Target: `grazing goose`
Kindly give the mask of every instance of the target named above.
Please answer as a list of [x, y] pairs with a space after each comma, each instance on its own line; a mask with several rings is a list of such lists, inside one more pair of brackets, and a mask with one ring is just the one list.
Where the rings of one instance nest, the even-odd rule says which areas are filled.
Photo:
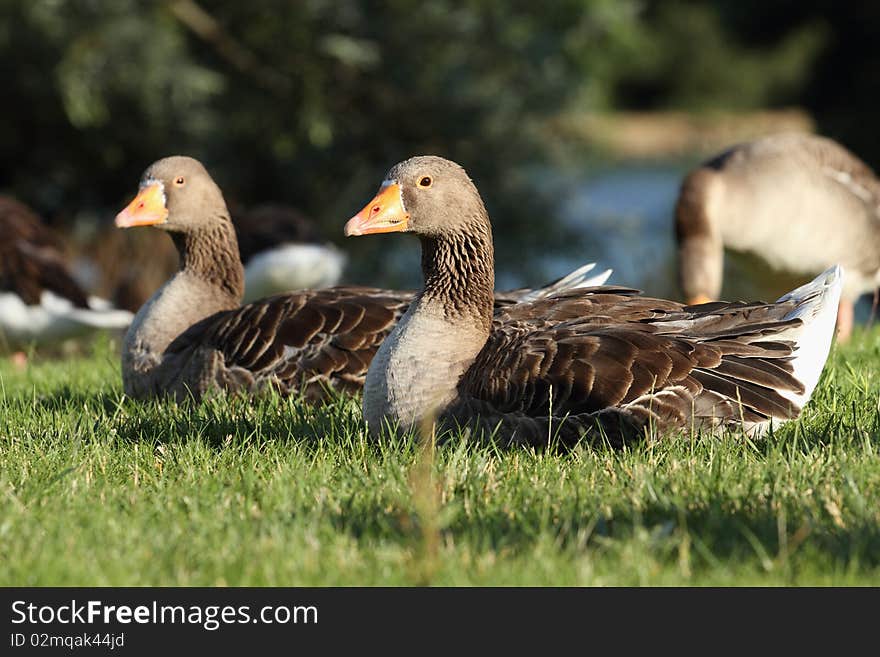
[[119, 329], [127, 327], [133, 314], [112, 308], [107, 301], [87, 295], [76, 282], [71, 274], [60, 240], [49, 230], [32, 210], [12, 197], [0, 195], [0, 341], [7, 347], [17, 348], [29, 344], [40, 344], [82, 335], [101, 329]]
[[[201, 163], [189, 157], [175, 156], [156, 161], [144, 172], [136, 198], [115, 218], [117, 227], [154, 226], [168, 232], [180, 253], [180, 270], [141, 307], [126, 334], [122, 356], [124, 392], [132, 397], [145, 398], [160, 395], [198, 398], [213, 389], [251, 392], [270, 385], [285, 394], [299, 390], [310, 400], [323, 399], [331, 388], [358, 392], [378, 346], [410, 304], [414, 293], [363, 287], [339, 287], [282, 294], [241, 306], [245, 278], [235, 231], [221, 192]], [[590, 264], [542, 290], [523, 290], [498, 296], [499, 307], [522, 298], [540, 298], [572, 287], [602, 283], [611, 272], [589, 277]]]
[[676, 205], [675, 232], [678, 243], [679, 280], [688, 303], [698, 303], [719, 297], [722, 285], [723, 248], [753, 253], [777, 269], [810, 277], [838, 262], [844, 267], [845, 276], [838, 320], [838, 338], [845, 341], [852, 331], [854, 302], [861, 295], [880, 286], [880, 181], [869, 167], [849, 151], [831, 139], [805, 134], [776, 134], [730, 148], [696, 168], [684, 179]]
[[841, 285], [841, 272], [837, 267], [773, 303], [713, 303], [689, 307], [670, 301], [640, 297], [636, 291], [612, 286], [575, 290], [538, 300], [514, 304], [493, 313], [492, 293], [494, 276], [492, 229], [480, 195], [462, 167], [440, 157], [420, 156], [399, 163], [388, 172], [377, 196], [345, 225], [345, 235], [412, 231], [421, 241], [424, 286], [370, 363], [364, 387], [363, 410], [370, 432], [376, 435], [387, 423], [408, 429], [436, 416], [447, 428], [456, 424], [484, 436], [491, 434], [504, 443], [544, 445], [553, 435], [565, 445], [604, 438], [617, 446], [652, 429], [660, 430], [738, 426], [755, 433], [797, 416], [814, 389], [828, 354]]
[[245, 302], [293, 290], [321, 288], [336, 285], [339, 281], [346, 263], [346, 256], [332, 244], [322, 240], [313, 223], [291, 207], [273, 204], [264, 204], [234, 215], [234, 221], [238, 238], [241, 257], [245, 267]]

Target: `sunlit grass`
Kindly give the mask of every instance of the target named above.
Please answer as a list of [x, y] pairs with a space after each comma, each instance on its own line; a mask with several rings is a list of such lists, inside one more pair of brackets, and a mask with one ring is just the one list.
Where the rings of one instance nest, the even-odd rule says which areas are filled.
[[880, 373], [880, 330], [859, 333], [851, 345], [836, 349], [804, 417], [762, 440], [702, 438], [665, 441], [622, 452], [580, 449], [568, 454], [499, 450], [454, 440], [431, 451], [406, 438], [371, 443], [363, 432], [358, 399], [342, 399], [321, 409], [278, 398], [209, 400], [197, 406], [134, 402], [123, 397], [114, 346], [100, 342], [89, 356], [66, 361], [36, 360], [22, 373], [7, 362], [0, 366], [0, 585], [620, 585], [880, 585]]

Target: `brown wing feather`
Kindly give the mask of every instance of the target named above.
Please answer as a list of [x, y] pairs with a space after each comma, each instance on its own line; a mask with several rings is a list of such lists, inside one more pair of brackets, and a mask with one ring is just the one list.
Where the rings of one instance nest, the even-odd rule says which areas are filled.
[[[414, 297], [414, 292], [351, 286], [341, 286], [322, 290], [308, 290], [275, 296], [211, 316], [194, 325], [175, 339], [166, 350], [165, 357], [176, 385], [186, 394], [201, 392], [215, 386], [247, 390], [267, 383], [285, 393], [303, 389], [309, 398], [318, 399], [325, 397], [328, 387], [354, 392], [361, 388], [369, 366], [379, 346], [406, 310]], [[523, 295], [532, 292], [527, 289], [497, 294], [495, 302], [497, 312], [510, 307]], [[192, 359], [197, 352], [203, 356]]]
[[[491, 336], [459, 384], [460, 402], [449, 414], [460, 419], [480, 411], [488, 421], [510, 422], [514, 416], [531, 431], [546, 432], [549, 420], [570, 417], [582, 432], [587, 424], [616, 423], [631, 433], [648, 420], [662, 427], [685, 426], [691, 418], [711, 420], [713, 424], [740, 421], [757, 422], [771, 417], [790, 418], [800, 412], [781, 392], [803, 393], [803, 385], [791, 375], [791, 345], [766, 338], [800, 321], [782, 319], [791, 308], [784, 304], [711, 304], [688, 308], [674, 302], [635, 296], [635, 291], [599, 289], [535, 303], [544, 305], [522, 304], [497, 312]], [[565, 319], [582, 312], [591, 313], [578, 319]]]
[[172, 342], [165, 353], [171, 355], [204, 348], [220, 352], [225, 370], [245, 370], [254, 381], [268, 383], [285, 393], [299, 388], [307, 382], [314, 397], [323, 397], [323, 387], [360, 388], [375, 350], [408, 306], [412, 298], [410, 293], [398, 293], [370, 288], [338, 287], [275, 296], [212, 316], [193, 326]]

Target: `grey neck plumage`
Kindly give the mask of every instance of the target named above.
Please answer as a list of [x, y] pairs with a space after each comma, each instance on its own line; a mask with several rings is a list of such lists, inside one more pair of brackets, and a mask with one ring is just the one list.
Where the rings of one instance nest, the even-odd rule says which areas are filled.
[[244, 288], [244, 271], [238, 252], [238, 246], [233, 225], [228, 217], [220, 216], [208, 226], [185, 233], [171, 233], [179, 252], [181, 265], [179, 271], [146, 302], [136, 315], [126, 335], [123, 347], [123, 378], [127, 394], [137, 394], [138, 378], [147, 373], [159, 364], [168, 345], [184, 331], [194, 324], [218, 312], [235, 308], [241, 304]]
[[487, 333], [491, 323], [494, 291], [494, 249], [490, 230], [486, 222], [476, 220], [461, 231], [441, 237], [421, 237], [424, 286], [417, 303], [436, 304], [442, 307], [447, 315], [453, 317], [465, 315], [479, 321]]
[[494, 272], [493, 246], [488, 220], [477, 219], [455, 233], [438, 237], [421, 237], [424, 287], [399, 323], [382, 344], [372, 362], [365, 382], [363, 406], [370, 433], [378, 434], [386, 423], [406, 430], [439, 412], [456, 398], [458, 382], [485, 343], [491, 328], [493, 306]]
[[236, 299], [239, 305], [244, 292], [244, 269], [241, 261], [236, 234], [230, 219], [225, 216], [220, 216], [207, 227], [184, 233], [171, 233], [180, 257], [181, 272], [187, 272], [216, 288], [219, 293]]

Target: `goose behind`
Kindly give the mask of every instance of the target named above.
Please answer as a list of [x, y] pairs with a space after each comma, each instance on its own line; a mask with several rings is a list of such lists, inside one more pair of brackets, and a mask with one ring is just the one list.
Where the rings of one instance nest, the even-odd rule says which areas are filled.
[[339, 284], [347, 259], [346, 255], [332, 244], [322, 239], [314, 222], [290, 206], [271, 203], [256, 206], [234, 216], [241, 257], [245, 267], [245, 302], [251, 301], [268, 296], [296, 290], [329, 287]]
[[832, 139], [808, 134], [779, 133], [733, 146], [694, 169], [683, 180], [675, 211], [675, 232], [678, 243], [679, 284], [690, 304], [719, 298], [722, 289], [723, 249], [755, 254], [778, 270], [805, 277], [815, 275], [838, 262], [846, 269], [838, 322], [839, 339], [846, 340], [852, 331], [853, 305], [859, 296], [880, 287], [880, 180], [865, 163]]

